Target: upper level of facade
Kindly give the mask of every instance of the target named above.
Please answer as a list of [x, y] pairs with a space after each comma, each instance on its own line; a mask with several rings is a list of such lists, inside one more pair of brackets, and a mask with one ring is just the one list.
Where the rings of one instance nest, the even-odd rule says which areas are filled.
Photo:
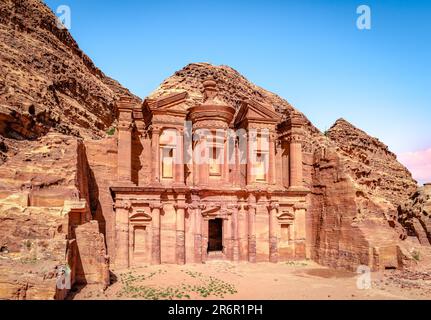
[[157, 188], [237, 189], [251, 188], [269, 190], [303, 190], [302, 166], [303, 118], [295, 113], [283, 121], [272, 105], [265, 105], [252, 100], [243, 100], [238, 110], [217, 98], [217, 83], [213, 80], [203, 81], [204, 93], [203, 103], [190, 106], [187, 92], [180, 92], [154, 99], [148, 99], [140, 106], [136, 106], [126, 98], [122, 98], [118, 103], [118, 185]]

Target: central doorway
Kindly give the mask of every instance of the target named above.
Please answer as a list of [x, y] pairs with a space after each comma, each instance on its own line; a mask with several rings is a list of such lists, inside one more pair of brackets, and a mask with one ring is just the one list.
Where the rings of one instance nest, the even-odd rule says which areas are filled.
[[208, 241], [208, 252], [215, 252], [220, 251], [220, 253], [223, 249], [223, 219], [222, 219], [216, 218], [218, 219], [209, 220]]

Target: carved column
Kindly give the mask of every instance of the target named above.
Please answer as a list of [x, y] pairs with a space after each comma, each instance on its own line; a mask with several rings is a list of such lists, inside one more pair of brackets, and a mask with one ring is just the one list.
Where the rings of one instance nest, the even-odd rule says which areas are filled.
[[248, 232], [249, 236], [248, 237], [248, 254], [249, 262], [255, 263], [256, 261], [256, 230], [255, 226], [256, 216], [256, 204], [252, 203], [247, 204], [248, 214], [248, 218], [249, 226], [248, 224], [249, 229]]
[[223, 156], [223, 160], [222, 158], [223, 164], [222, 166], [223, 170], [223, 178], [224, 182], [229, 183], [230, 178], [229, 175], [229, 158], [228, 139], [229, 141], [228, 133], [226, 130], [225, 132], [224, 144], [223, 149], [224, 151]]
[[196, 134], [198, 138], [193, 155], [194, 155], [195, 169], [197, 166], [197, 170], [194, 171], [197, 175], [196, 184], [198, 186], [207, 185], [209, 180], [208, 149], [207, 138], [199, 128]]
[[282, 185], [287, 189], [290, 185], [290, 181], [289, 166], [290, 168], [289, 162], [290, 162], [288, 154], [289, 152], [289, 145], [288, 143], [284, 138], [281, 143], [282, 145]]
[[227, 208], [225, 207], [221, 209], [221, 214], [224, 216], [223, 221], [223, 251], [227, 260], [232, 261], [233, 259], [233, 244], [232, 223], [232, 215], [228, 215], [227, 212]]
[[175, 206], [176, 210], [176, 260], [177, 264], [185, 264], [185, 211], [187, 207], [188, 206], [184, 203], [180, 203]]
[[291, 115], [290, 122], [290, 138], [289, 136], [290, 144], [290, 187], [303, 187], [303, 171], [302, 148], [302, 141], [303, 135], [302, 128], [303, 122], [302, 118], [295, 113]]
[[115, 263], [117, 268], [127, 268], [130, 266], [129, 257], [129, 215], [132, 209], [131, 203], [127, 201], [117, 200], [115, 204], [115, 220], [116, 242]]
[[268, 181], [270, 185], [275, 184], [275, 147], [276, 149], [275, 142], [275, 137], [274, 133], [271, 132], [269, 136], [269, 160], [268, 177]]
[[235, 137], [234, 150], [233, 148], [234, 155], [234, 159], [235, 163], [233, 165], [234, 169], [233, 170], [233, 174], [231, 178], [234, 186], [239, 186], [242, 184], [240, 183], [241, 177], [240, 179], [241, 173], [241, 163], [240, 158], [239, 143], [237, 139]]
[[271, 202], [268, 207], [269, 213], [269, 261], [275, 263], [279, 262], [278, 261], [278, 251], [277, 230], [277, 214], [279, 205], [278, 206], [278, 203]]
[[184, 184], [184, 134], [183, 130], [178, 130], [179, 137], [178, 135], [177, 140], [177, 146], [176, 151], [177, 149], [176, 160], [176, 165], [175, 176], [176, 184], [183, 186]]
[[132, 142], [133, 120], [133, 105], [131, 101], [127, 97], [122, 97], [117, 105], [119, 114], [118, 135], [118, 181], [121, 182], [131, 183], [132, 179]]
[[248, 259], [248, 241], [249, 227], [247, 207], [246, 204], [241, 204], [239, 207], [239, 248], [240, 246], [239, 252], [240, 260], [243, 261], [247, 261]]
[[247, 135], [247, 185], [250, 185], [254, 183], [253, 168], [252, 166], [254, 161], [255, 155], [254, 156], [255, 150], [254, 151], [255, 144], [255, 140], [256, 136], [255, 133], [249, 131]]
[[202, 205], [200, 205], [197, 201], [193, 201], [188, 207], [189, 213], [194, 215], [194, 224], [193, 228], [194, 238], [194, 262], [197, 263], [201, 263], [202, 261], [202, 218], [201, 211]]
[[233, 246], [232, 244], [233, 250], [232, 255], [235, 262], [239, 261], [239, 233], [238, 210], [239, 206], [237, 204], [233, 204], [228, 207], [232, 212], [232, 216], [231, 214], [232, 220], [232, 238]]
[[160, 136], [161, 130], [159, 127], [153, 126], [152, 131], [152, 158], [153, 178], [153, 182], [158, 183], [160, 182], [160, 145], [159, 147], [160, 141]]
[[302, 148], [300, 138], [297, 136], [292, 136], [290, 144], [290, 186], [295, 187], [302, 187], [303, 183], [302, 156]]
[[160, 213], [163, 206], [161, 203], [151, 203], [150, 206], [151, 210], [152, 224], [152, 264], [161, 264], [161, 234]]
[[202, 218], [202, 260], [202, 261], [204, 264], [207, 259], [208, 249], [208, 226], [209, 224], [208, 219], [204, 218]]

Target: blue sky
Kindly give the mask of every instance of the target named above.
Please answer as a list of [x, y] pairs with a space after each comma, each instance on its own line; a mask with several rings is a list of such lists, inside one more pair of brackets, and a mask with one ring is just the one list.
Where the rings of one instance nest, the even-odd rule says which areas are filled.
[[[71, 33], [81, 47], [105, 73], [119, 81], [137, 95], [144, 97], [156, 88], [164, 79], [191, 62], [206, 62], [231, 66], [258, 85], [278, 94], [304, 113], [321, 131], [329, 128], [337, 118], [342, 117], [389, 145], [390, 149], [401, 155], [431, 149], [431, 130], [429, 125], [431, 117], [431, 1], [347, 1], [310, 1], [264, 1], [184, 0], [180, 1], [112, 0], [45, 0], [54, 11], [60, 5], [70, 5], [72, 16]], [[358, 30], [356, 8], [363, 4], [371, 7], [372, 30]]]

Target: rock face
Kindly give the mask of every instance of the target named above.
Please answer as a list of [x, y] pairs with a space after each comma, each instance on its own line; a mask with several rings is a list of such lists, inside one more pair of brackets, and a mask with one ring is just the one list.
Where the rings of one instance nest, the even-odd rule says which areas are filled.
[[399, 206], [398, 211], [399, 216], [398, 217], [399, 221], [407, 230], [409, 235], [417, 237], [420, 243], [427, 246], [431, 245], [431, 184], [426, 184], [422, 187], [418, 188], [418, 190], [412, 194], [411, 198], [403, 204]]
[[371, 137], [363, 131], [355, 127], [344, 119], [339, 119], [335, 123], [326, 133], [330, 140], [334, 142], [349, 174], [362, 189], [366, 193], [371, 196], [387, 201], [391, 204], [397, 206], [406, 202], [412, 192], [416, 190], [417, 186], [417, 182], [413, 180], [411, 173], [400, 163], [397, 160], [396, 155], [389, 150], [388, 147], [377, 139]]
[[[109, 256], [115, 247], [115, 225], [110, 187], [117, 178], [117, 134], [110, 138], [105, 132], [116, 120], [114, 105], [121, 94], [140, 105], [140, 100], [102, 73], [80, 49], [67, 31], [58, 28], [54, 14], [41, 2], [36, 0], [2, 0], [0, 4], [0, 298], [19, 299], [62, 299], [67, 292], [57, 288], [58, 267], [70, 265], [72, 282], [97, 284], [104, 288], [109, 282]], [[309, 188], [306, 239], [308, 256], [325, 265], [353, 270], [361, 263], [375, 269], [403, 266], [408, 258], [403, 241], [408, 235], [417, 237], [422, 244], [430, 245], [429, 216], [430, 191], [429, 185], [416, 192], [416, 182], [384, 144], [344, 120], [339, 120], [323, 135], [306, 117], [280, 97], [251, 83], [231, 67], [196, 63], [187, 66], [163, 82], [159, 88], [149, 96], [149, 100], [186, 90], [190, 106], [203, 102], [203, 82], [209, 75], [217, 81], [221, 101], [238, 109], [242, 100], [253, 99], [259, 103], [273, 106], [284, 120], [294, 111], [304, 119], [305, 142], [303, 148], [304, 185]]]
[[44, 134], [51, 128], [62, 133], [85, 137], [104, 137], [106, 129], [110, 127], [115, 118], [114, 103], [120, 95], [127, 95], [139, 101], [115, 81], [105, 76], [80, 49], [67, 30], [58, 28], [56, 17], [46, 5], [37, 0], [5, 0], [0, 2], [0, 135], [17, 139], [33, 139]]
[[[73, 137], [55, 133], [51, 133], [36, 141], [19, 141], [19, 151], [0, 167], [0, 269], [3, 270], [0, 277], [0, 298], [13, 299], [46, 299], [63, 298], [67, 292], [63, 290], [58, 290], [57, 283], [58, 270], [62, 266], [68, 265], [71, 270], [70, 277], [71, 283], [98, 283], [104, 287], [110, 282], [106, 274], [108, 267], [108, 259], [105, 252], [104, 237], [100, 234], [97, 222], [90, 222], [92, 218], [88, 205], [91, 201], [89, 190], [89, 168], [83, 142]], [[80, 276], [88, 270], [88, 279]]]

